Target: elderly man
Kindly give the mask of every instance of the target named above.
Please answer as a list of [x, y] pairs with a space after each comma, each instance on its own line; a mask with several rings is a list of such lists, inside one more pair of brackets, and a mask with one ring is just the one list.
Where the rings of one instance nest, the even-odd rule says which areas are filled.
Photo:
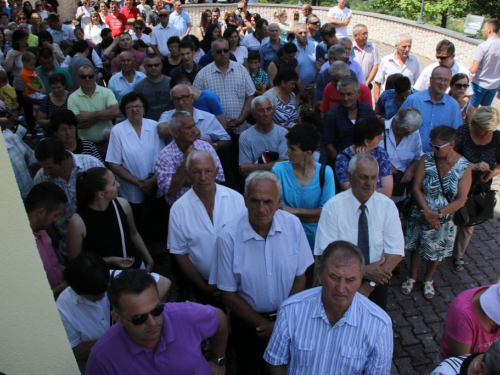
[[269, 41], [268, 30], [268, 26], [269, 24], [267, 20], [262, 17], [256, 24], [255, 30], [253, 33], [246, 35], [242, 42], [242, 46], [246, 47], [250, 51], [254, 50], [255, 51], [259, 51], [262, 46]]
[[385, 311], [387, 300], [388, 283], [392, 275], [393, 270], [401, 260], [404, 255], [404, 240], [398, 211], [393, 201], [376, 191], [376, 187], [379, 170], [378, 164], [374, 157], [368, 154], [357, 154], [350, 160], [349, 165], [348, 177], [351, 188], [343, 193], [337, 195], [327, 202], [323, 208], [319, 221], [314, 252], [314, 256], [320, 256], [330, 243], [337, 240], [342, 240], [357, 244], [363, 255], [366, 266], [359, 292], [368, 297]]
[[308, 28], [308, 36], [316, 42], [319, 43], [322, 41], [322, 38], [319, 31], [320, 27], [320, 22], [319, 18], [315, 15], [314, 14], [310, 14], [306, 19], [306, 24]]
[[103, 164], [95, 157], [88, 155], [83, 155], [74, 154], [66, 150], [61, 140], [53, 138], [47, 138], [40, 142], [35, 151], [35, 156], [41, 169], [37, 173], [34, 178], [34, 184], [48, 181], [53, 182], [61, 188], [67, 194], [68, 202], [57, 219], [53, 227], [47, 228], [55, 248], [58, 248], [61, 254], [66, 255], [66, 238], [69, 220], [76, 211], [77, 206], [76, 197], [76, 174], [82, 172], [94, 167], [103, 167]]
[[240, 215], [226, 224], [219, 234], [217, 240], [216, 253], [210, 274], [210, 284], [216, 285], [222, 292], [222, 301], [231, 310], [230, 321], [234, 347], [236, 353], [238, 374], [257, 374], [267, 342], [272, 334], [276, 311], [286, 298], [303, 290], [305, 286], [305, 271], [314, 261], [301, 223], [297, 217], [287, 212], [278, 209], [281, 201], [281, 185], [275, 174], [267, 171], [256, 171], [248, 177], [245, 184], [245, 200], [247, 209]]
[[146, 77], [134, 85], [134, 92], [143, 94], [148, 103], [148, 110], [145, 114], [145, 117], [153, 120], [158, 121], [162, 113], [173, 108], [173, 106], [170, 95], [170, 77], [167, 77], [162, 74], [162, 60], [158, 55], [150, 54], [146, 56], [144, 63], [144, 67], [146, 71]]
[[190, 152], [194, 150], [203, 150], [211, 152], [216, 158], [218, 167], [217, 180], [224, 181], [224, 175], [221, 167], [220, 162], [214, 149], [209, 143], [198, 139], [200, 133], [190, 112], [184, 111], [178, 111], [171, 116], [168, 125], [173, 141], [162, 150], [159, 155], [155, 166], [158, 188], [165, 194], [165, 198], [170, 207], [178, 199], [188, 191], [191, 186], [191, 182], [186, 170], [186, 162]]
[[351, 77], [341, 78], [337, 85], [337, 88], [340, 100], [339, 104], [328, 111], [324, 118], [322, 129], [322, 139], [329, 162], [333, 162], [339, 152], [352, 145], [353, 141], [353, 126], [357, 120], [363, 117], [375, 115], [372, 107], [358, 101], [360, 92], [360, 86], [356, 79]]
[[430, 79], [430, 87], [426, 90], [410, 95], [402, 105], [401, 108], [408, 107], [413, 107], [419, 110], [422, 115], [422, 125], [419, 130], [422, 142], [424, 152], [429, 152], [433, 149], [429, 144], [429, 133], [435, 127], [441, 125], [448, 125], [457, 129], [463, 123], [460, 108], [456, 100], [455, 100], [446, 93], [449, 87], [451, 81], [452, 75], [451, 69], [445, 66], [438, 66], [433, 69]]
[[[351, 54], [352, 50], [352, 42], [350, 38], [346, 37], [342, 37], [339, 39], [339, 43], [346, 51], [346, 55], [344, 61], [353, 72], [355, 72], [357, 78], [359, 83], [366, 84], [366, 82], [362, 67], [358, 62], [354, 60]], [[325, 67], [322, 68], [325, 69]]]
[[163, 113], [158, 121], [158, 133], [161, 138], [167, 138], [171, 136], [168, 123], [173, 114], [177, 111], [186, 111], [190, 113], [194, 119], [195, 125], [200, 131], [201, 140], [208, 142], [217, 151], [228, 148], [231, 143], [230, 137], [226, 131], [213, 114], [197, 109], [193, 107], [194, 99], [194, 95], [191, 87], [185, 84], [180, 84], [172, 88], [170, 95], [175, 109]]
[[358, 62], [362, 68], [367, 87], [372, 88], [372, 82], [378, 70], [380, 62], [378, 51], [374, 44], [368, 41], [368, 33], [367, 26], [363, 24], [358, 24], [353, 27], [354, 42], [355, 41], [353, 48], [354, 61]]
[[239, 142], [239, 168], [240, 172], [244, 177], [248, 176], [251, 172], [259, 170], [271, 170], [276, 162], [286, 160], [287, 142], [285, 136], [288, 132], [286, 129], [273, 123], [274, 107], [272, 100], [265, 96], [261, 96], [254, 98], [251, 105], [252, 113], [257, 123], [242, 133]]
[[[456, 74], [461, 73], [466, 74], [470, 81], [471, 76], [469, 70], [464, 66], [460, 64], [454, 59], [455, 55], [455, 47], [453, 43], [445, 39], [439, 42], [436, 47], [436, 58], [438, 61], [427, 66], [421, 73], [419, 77], [413, 86], [413, 89], [417, 91], [422, 91], [428, 89], [430, 85], [429, 79], [434, 68], [438, 66], [445, 66], [451, 69], [452, 73], [452, 77]], [[469, 86], [466, 92], [466, 96], [471, 96], [474, 92], [471, 86]]]
[[117, 38], [121, 33], [125, 32], [125, 28], [127, 24], [127, 18], [124, 14], [120, 13], [120, 6], [119, 2], [112, 1], [109, 3], [111, 12], [106, 16], [105, 22], [107, 26], [111, 29], [113, 38]]
[[167, 9], [163, 8], [159, 12], [160, 24], [155, 27], [154, 28], [152, 33], [151, 46], [156, 54], [162, 58], [166, 58], [170, 53], [168, 48], [167, 43], [170, 37], [176, 36], [180, 37], [181, 35], [180, 31], [171, 24], [169, 22], [169, 13]]
[[295, 27], [295, 38], [294, 43], [296, 44], [298, 51], [296, 58], [298, 62], [299, 77], [305, 91], [307, 91], [311, 95], [314, 89], [314, 84], [316, 80], [317, 73], [316, 62], [316, 48], [317, 42], [308, 38], [307, 24], [297, 24]]
[[38, 52], [38, 61], [40, 65], [36, 69], [39, 76], [42, 81], [47, 92], [47, 94], [51, 94], [51, 89], [49, 83], [49, 77], [53, 74], [59, 73], [63, 74], [66, 80], [66, 89], [71, 92], [74, 91], [72, 79], [67, 69], [61, 67], [54, 64], [54, 55], [53, 51], [45, 47], [41, 47]]
[[328, 12], [328, 22], [335, 26], [337, 33], [337, 37], [347, 37], [347, 27], [349, 24], [352, 17], [352, 10], [346, 7], [346, 0], [337, 0], [338, 5], [332, 8]]
[[104, 158], [106, 147], [105, 141], [102, 133], [105, 128], [112, 125], [111, 120], [119, 116], [119, 105], [112, 91], [96, 84], [96, 73], [93, 67], [89, 65], [84, 65], [79, 68], [77, 78], [80, 88], [70, 95], [68, 99], [68, 109], [74, 112], [78, 120], [78, 135], [87, 139], [95, 143], [102, 157]]
[[170, 15], [170, 19], [169, 23], [176, 29], [177, 29], [181, 38], [187, 35], [191, 32], [192, 25], [191, 20], [187, 12], [183, 11], [183, 6], [180, 0], [176, 0], [173, 4], [174, 11]]
[[[134, 88], [137, 83], [146, 77], [144, 73], [136, 71], [134, 68], [134, 54], [130, 51], [124, 51], [118, 56], [120, 67], [121, 65], [121, 71], [113, 75], [109, 81], [108, 87], [115, 95], [118, 102], [127, 94], [133, 91]], [[123, 119], [123, 115], [119, 116]]]
[[420, 74], [420, 66], [418, 60], [415, 56], [410, 55], [410, 53], [412, 42], [412, 38], [410, 34], [405, 33], [397, 35], [395, 47], [396, 51], [392, 54], [386, 56], [381, 59], [378, 71], [374, 79], [374, 101], [377, 102], [382, 91], [382, 87], [386, 83], [387, 77], [395, 73], [400, 73], [408, 77], [411, 81], [413, 86]]
[[[92, 348], [87, 367], [86, 374], [133, 374], [142, 373], [154, 375], [164, 373], [166, 369], [175, 374], [197, 373], [202, 374], [225, 374], [225, 353], [228, 333], [227, 326], [227, 319], [223, 312], [211, 306], [205, 306], [188, 302], [180, 304], [161, 303], [156, 282], [153, 277], [143, 270], [126, 270], [112, 280], [107, 292], [113, 310], [111, 314], [117, 323], [106, 332]], [[208, 363], [200, 349], [201, 342], [209, 337], [212, 344], [212, 358]]]
[[261, 61], [260, 66], [263, 70], [267, 72], [270, 62], [276, 58], [277, 52], [285, 43], [280, 37], [280, 26], [276, 23], [272, 23], [267, 27], [269, 38], [269, 42], [264, 43], [260, 49], [260, 53]]
[[[390, 374], [393, 349], [393, 334], [391, 320], [387, 313], [357, 292], [365, 274], [365, 261], [359, 248], [346, 241], [336, 240], [328, 245], [323, 254], [317, 268], [318, 276], [321, 286], [298, 294], [286, 300], [280, 308], [272, 336], [263, 358], [272, 365], [272, 374], [321, 374], [326, 368], [329, 374], [349, 373], [378, 374]], [[308, 353], [306, 362], [301, 356], [302, 351]]]
[[215, 286], [208, 284], [209, 276], [218, 233], [229, 221], [241, 214], [245, 208], [243, 197], [238, 192], [215, 183], [215, 179], [218, 172], [217, 162], [213, 155], [206, 151], [193, 150], [189, 155], [186, 162], [187, 173], [192, 183], [192, 188], [174, 203], [170, 211], [170, 215], [167, 246], [185, 276], [192, 282], [197, 302], [221, 307], [219, 292]]
[[312, 14], [313, 9], [311, 5], [307, 3], [301, 6], [301, 12], [304, 18], [304, 21], [303, 21], [305, 24], [307, 17], [311, 14]]
[[389, 155], [392, 173], [394, 178], [394, 186], [391, 198], [396, 204], [399, 210], [406, 196], [405, 189], [407, 183], [413, 180], [418, 163], [423, 154], [421, 137], [418, 131], [422, 123], [422, 115], [417, 109], [410, 107], [404, 107], [392, 119], [385, 121], [384, 139], [380, 142], [379, 147], [383, 147]]
[[138, 51], [133, 48], [133, 41], [131, 36], [128, 32], [124, 32], [119, 35], [119, 37], [114, 39], [113, 43], [105, 50], [105, 57], [111, 60], [111, 65], [112, 73], [114, 74], [120, 71], [121, 67], [119, 59], [119, 56], [115, 56], [115, 53], [114, 53], [116, 45], [120, 46], [121, 52], [129, 51], [127, 52], [133, 53], [133, 66], [136, 71], [144, 71], [144, 62], [146, 55], [144, 52]]

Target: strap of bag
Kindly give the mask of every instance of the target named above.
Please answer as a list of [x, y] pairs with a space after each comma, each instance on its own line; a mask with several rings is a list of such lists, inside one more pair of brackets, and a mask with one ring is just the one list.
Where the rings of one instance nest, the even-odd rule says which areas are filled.
[[442, 191], [443, 194], [445, 198], [448, 202], [448, 203], [452, 203], [446, 194], [440, 174], [437, 158], [436, 157], [434, 153], [434, 159], [438, 176], [440, 184]]
[[384, 141], [383, 139], [384, 143], [384, 148], [387, 152], [387, 143], [386, 139], [387, 137], [386, 133], [386, 129], [384, 126]]
[[116, 204], [114, 200], [112, 202], [116, 212], [117, 217], [120, 230], [122, 246], [123, 256], [123, 258], [127, 258], [127, 254], [126, 250], [124, 234], [121, 218]]
[[320, 173], [319, 177], [320, 181], [320, 186], [322, 192], [323, 188], [325, 181], [325, 176], [326, 164], [322, 164], [320, 169]]
[[344, 155], [347, 159], [349, 161], [350, 161], [352, 157], [344, 151], [341, 151], [340, 154]]
[[[114, 325], [116, 323], [113, 318], [111, 314], [112, 309], [111, 302], [110, 304], [110, 327]], [[114, 279], [116, 270], [113, 270], [110, 277], [110, 282]]]

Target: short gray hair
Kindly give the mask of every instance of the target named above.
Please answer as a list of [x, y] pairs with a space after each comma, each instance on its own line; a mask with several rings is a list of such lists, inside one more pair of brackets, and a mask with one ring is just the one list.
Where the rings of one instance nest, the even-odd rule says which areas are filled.
[[331, 46], [328, 50], [328, 55], [339, 54], [341, 58], [342, 57], [346, 57], [346, 51], [344, 47], [338, 44]]
[[252, 172], [247, 178], [246, 177], [244, 190], [245, 196], [247, 196], [249, 187], [253, 181], [264, 180], [270, 180], [274, 182], [275, 182], [278, 191], [278, 195], [277, 198], [281, 197], [282, 190], [282, 186], [280, 181], [277, 176], [273, 172], [260, 170]]
[[349, 165], [348, 171], [350, 175], [353, 175], [359, 163], [365, 163], [367, 162], [372, 163], [376, 165], [378, 170], [378, 163], [376, 159], [371, 155], [370, 154], [360, 153], [351, 158]]
[[341, 76], [346, 77], [350, 76], [350, 70], [348, 66], [342, 61], [334, 61], [336, 62], [332, 63], [328, 69], [328, 74], [330, 78], [334, 75], [336, 74], [340, 74]]
[[352, 40], [348, 37], [342, 37], [338, 39], [338, 43], [341, 44], [343, 42], [348, 42], [352, 44]]
[[419, 110], [415, 108], [411, 107], [404, 107], [399, 110], [393, 119], [397, 122], [398, 127], [405, 129], [410, 132], [413, 132], [419, 129], [422, 124], [422, 116]]
[[352, 259], [356, 259], [359, 262], [360, 266], [361, 275], [363, 276], [365, 271], [365, 262], [364, 257], [360, 249], [355, 245], [350, 242], [341, 240], [338, 240], [331, 243], [326, 247], [321, 256], [320, 260], [318, 264], [318, 270], [323, 271], [325, 267], [327, 262], [332, 258], [334, 258], [336, 262], [340, 262], [342, 266], [343, 265], [348, 265]]
[[255, 107], [257, 104], [261, 104], [265, 102], [265, 101], [269, 101], [274, 110], [275, 106], [272, 100], [266, 96], [262, 95], [261, 95], [254, 98], [251, 103], [251, 111], [253, 112], [255, 111]]
[[360, 86], [358, 81], [355, 77], [347, 76], [349, 77], [345, 77], [340, 80], [337, 85], [337, 90], [339, 90], [341, 86], [342, 87], [346, 87], [352, 85], [353, 85], [355, 89], [359, 94], [360, 88]]
[[498, 374], [498, 364], [500, 360], [500, 341], [495, 341], [485, 353], [482, 361], [483, 365], [484, 373], [486, 375], [491, 375]]
[[217, 161], [213, 153], [210, 152], [205, 150], [198, 150], [194, 149], [196, 150], [191, 151], [188, 156], [186, 162], [186, 170], [189, 172], [190, 167], [192, 160], [197, 158], [201, 158], [204, 156], [209, 156], [213, 162], [214, 167], [216, 170], [217, 166]]
[[220, 37], [212, 41], [211, 46], [211, 50], [213, 49], [215, 44], [218, 43], [223, 43], [223, 42], [229, 45], [228, 40], [224, 38]]
[[411, 44], [412, 42], [412, 36], [408, 33], [401, 33], [396, 36], [396, 43], [394, 44], [398, 45], [401, 44], [401, 39], [409, 39]]
[[307, 31], [307, 25], [304, 23], [299, 23], [295, 25], [294, 29], [294, 33], [298, 33], [297, 32], [300, 27], [305, 27]]
[[271, 27], [273, 26], [277, 26], [279, 30], [279, 24], [274, 22], [272, 23], [270, 23], [267, 27], [267, 31], [269, 32]]
[[360, 31], [360, 30], [362, 27], [368, 30], [367, 26], [364, 24], [356, 24], [353, 28], [352, 30], [353, 34], [353, 35], [357, 35]]
[[186, 86], [189, 90], [189, 92], [192, 96], [193, 95], [193, 91], [191, 87], [192, 86], [186, 85], [188, 84], [179, 83], [170, 90], [170, 97], [172, 97], [172, 92], [173, 92], [175, 88], [177, 88], [182, 85], [182, 86]]
[[178, 130], [181, 127], [182, 123], [181, 119], [184, 118], [188, 117], [192, 117], [191, 113], [187, 111], [176, 111], [171, 117], [168, 122], [168, 126], [171, 133], [172, 135], [174, 130]]

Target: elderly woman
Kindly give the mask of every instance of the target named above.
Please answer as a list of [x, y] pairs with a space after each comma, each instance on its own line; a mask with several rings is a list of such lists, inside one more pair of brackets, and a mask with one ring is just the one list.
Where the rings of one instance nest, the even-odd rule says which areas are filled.
[[[480, 107], [473, 115], [470, 125], [463, 125], [457, 129], [458, 140], [454, 149], [470, 162], [472, 167], [472, 185], [469, 195], [491, 190], [491, 185], [494, 177], [500, 173], [500, 131], [496, 130], [500, 123], [500, 116], [499, 112], [495, 107]], [[453, 252], [454, 260], [454, 266], [456, 271], [463, 271], [465, 263], [463, 257], [473, 232], [475, 226], [465, 226], [457, 225], [457, 233]]]
[[[119, 262], [117, 267], [122, 268], [122, 261], [127, 258], [134, 258], [132, 267], [139, 268], [144, 261], [146, 267], [148, 271], [152, 270], [154, 263], [136, 227], [131, 207], [125, 199], [118, 196], [120, 185], [111, 171], [102, 167], [94, 167], [77, 175], [77, 212], [70, 218], [67, 236], [67, 244], [68, 260], [73, 259], [83, 251], [92, 251], [103, 257], [108, 263], [115, 264]], [[112, 258], [120, 258], [116, 260]]]
[[465, 124], [470, 124], [472, 117], [476, 108], [470, 105], [470, 101], [465, 100], [465, 96], [470, 85], [469, 78], [467, 74], [461, 73], [456, 73], [452, 78], [450, 85], [449, 95], [453, 97], [459, 104], [464, 125]]
[[379, 146], [380, 142], [384, 139], [384, 131], [385, 127], [383, 122], [373, 116], [368, 116], [357, 121], [353, 134], [353, 140], [354, 144], [342, 151], [338, 154], [335, 163], [335, 175], [342, 191], [344, 191], [350, 188], [350, 184], [347, 177], [348, 168], [350, 159], [356, 154], [363, 153], [372, 155], [376, 160], [379, 166], [379, 174], [377, 182], [377, 191], [391, 198], [393, 187], [393, 179], [389, 159], [389, 155], [386, 150]]
[[273, 122], [278, 125], [288, 128], [294, 126], [298, 119], [298, 101], [294, 92], [293, 92], [299, 79], [299, 77], [296, 71], [291, 69], [283, 69], [278, 72], [274, 80], [273, 85], [274, 87], [266, 91], [263, 95], [268, 98], [274, 103], [275, 107]]
[[37, 116], [37, 121], [40, 126], [46, 129], [49, 128], [50, 118], [54, 112], [67, 109], [67, 104], [70, 92], [66, 90], [66, 85], [67, 83], [64, 74], [60, 73], [55, 73], [50, 76], [48, 80], [51, 92], [42, 99]]
[[298, 62], [296, 58], [298, 51], [297, 46], [293, 43], [285, 43], [285, 45], [278, 50], [276, 58], [270, 62], [268, 69], [269, 81], [271, 89], [273, 87], [273, 83], [278, 71], [288, 68], [294, 70], [298, 73]]
[[98, 159], [102, 162], [103, 161], [94, 143], [86, 139], [81, 138], [76, 136], [76, 129], [78, 125], [78, 121], [74, 113], [66, 108], [53, 112], [50, 118], [50, 129], [56, 137], [60, 139], [66, 149], [74, 154], [81, 154], [90, 155]]
[[411, 261], [410, 274], [402, 285], [401, 290], [403, 294], [410, 294], [415, 284], [420, 265], [423, 259], [426, 264], [423, 293], [426, 300], [434, 297], [433, 275], [440, 261], [447, 257], [451, 256], [457, 228], [453, 222], [454, 213], [464, 205], [471, 185], [472, 176], [471, 172], [472, 168], [468, 161], [455, 151], [456, 130], [446, 125], [442, 125], [431, 129], [429, 142], [433, 151], [425, 154], [421, 159], [417, 168], [414, 180], [413, 191], [415, 202], [411, 209], [405, 240], [405, 249], [411, 252]]

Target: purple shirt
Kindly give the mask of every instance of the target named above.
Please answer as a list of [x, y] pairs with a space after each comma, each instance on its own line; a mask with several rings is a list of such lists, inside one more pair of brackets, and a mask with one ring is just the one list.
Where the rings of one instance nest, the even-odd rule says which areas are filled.
[[186, 303], [166, 303], [163, 315], [162, 336], [155, 350], [148, 349], [138, 345], [131, 339], [121, 325], [116, 324], [112, 327], [100, 338], [91, 351], [86, 370], [86, 374], [115, 374], [119, 375], [136, 374], [160, 375], [165, 373], [180, 375], [184, 374], [197, 375], [211, 375], [212, 371], [208, 363], [202, 354], [200, 347], [202, 340], [212, 336], [216, 333], [218, 325], [218, 312], [213, 306], [184, 302]]
[[52, 242], [49, 236], [45, 230], [42, 230], [38, 232], [33, 232], [35, 238], [38, 251], [42, 261], [43, 266], [48, 278], [49, 283], [52, 289], [61, 284], [64, 280], [63, 274], [58, 262], [56, 255], [52, 246]]

